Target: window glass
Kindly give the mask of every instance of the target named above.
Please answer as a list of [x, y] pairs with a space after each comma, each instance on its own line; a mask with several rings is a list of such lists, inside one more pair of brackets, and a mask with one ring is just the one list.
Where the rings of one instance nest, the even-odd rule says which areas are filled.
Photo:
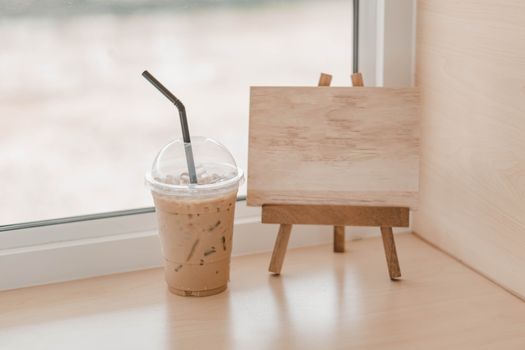
[[[0, 219], [0, 225], [22, 222], [151, 206], [152, 201], [142, 178], [160, 147], [181, 135], [178, 114], [174, 107], [140, 75], [146, 68], [186, 104], [191, 134], [214, 137], [231, 150], [241, 168], [247, 169], [249, 85], [316, 85], [320, 71], [333, 73], [335, 85], [349, 85], [351, 68], [351, 1], [327, 0], [309, 1], [217, 0], [82, 0], [0, 0]], [[246, 194], [245, 185], [239, 194]]]

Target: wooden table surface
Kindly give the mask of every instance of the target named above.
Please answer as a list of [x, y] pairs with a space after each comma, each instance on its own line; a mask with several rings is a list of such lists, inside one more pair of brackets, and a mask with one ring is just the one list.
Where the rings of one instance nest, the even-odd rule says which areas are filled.
[[431, 247], [413, 235], [396, 235], [403, 279], [397, 283], [389, 281], [380, 238], [374, 238], [347, 243], [347, 253], [333, 254], [330, 245], [290, 250], [281, 277], [273, 277], [266, 272], [270, 253], [233, 258], [232, 279], [228, 292], [204, 298], [186, 298], [169, 294], [163, 280], [162, 270], [154, 269], [0, 293], [0, 349], [333, 349], [525, 349], [525, 303], [456, 261]]

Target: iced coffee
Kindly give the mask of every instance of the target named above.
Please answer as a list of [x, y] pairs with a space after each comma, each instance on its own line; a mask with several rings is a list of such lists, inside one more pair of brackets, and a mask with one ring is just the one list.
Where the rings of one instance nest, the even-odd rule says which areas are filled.
[[237, 191], [215, 197], [207, 198], [190, 198], [184, 199], [165, 196], [158, 194], [153, 194], [158, 220], [160, 237], [165, 260], [167, 282], [171, 291], [176, 294], [183, 295], [211, 295], [225, 290], [229, 279], [230, 261], [233, 231], [233, 223]]
[[177, 160], [181, 157], [180, 146], [176, 141], [162, 149], [155, 161], [152, 171], [146, 176], [151, 189], [156, 209], [161, 243], [165, 266], [165, 276], [170, 291], [175, 294], [187, 296], [203, 296], [216, 294], [226, 290], [229, 279], [230, 263], [232, 247], [234, 214], [238, 187], [243, 178], [242, 171], [236, 167], [232, 157], [224, 147], [211, 139], [196, 138], [193, 143], [195, 157], [198, 162], [198, 184], [190, 184], [184, 168]]

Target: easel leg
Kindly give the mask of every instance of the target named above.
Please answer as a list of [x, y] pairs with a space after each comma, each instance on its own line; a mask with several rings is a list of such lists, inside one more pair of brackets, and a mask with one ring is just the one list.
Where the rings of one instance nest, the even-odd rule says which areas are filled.
[[333, 248], [334, 252], [345, 252], [345, 226], [334, 226], [333, 235], [333, 241], [334, 243]]
[[[334, 226], [334, 244], [333, 248], [334, 252], [345, 252], [345, 226]], [[330, 86], [332, 78], [331, 74], [321, 73], [318, 84], [318, 86], [322, 86], [326, 87]]]
[[280, 274], [284, 260], [289, 239], [292, 227], [292, 224], [281, 224], [279, 230], [275, 243], [269, 267], [269, 271], [275, 274]]
[[390, 279], [394, 280], [402, 276], [401, 275], [397, 254], [395, 243], [393, 235], [392, 227], [381, 227], [381, 231], [387, 263]]
[[351, 75], [352, 85], [355, 87], [360, 87], [364, 86], [363, 78], [361, 73], [355, 73]]

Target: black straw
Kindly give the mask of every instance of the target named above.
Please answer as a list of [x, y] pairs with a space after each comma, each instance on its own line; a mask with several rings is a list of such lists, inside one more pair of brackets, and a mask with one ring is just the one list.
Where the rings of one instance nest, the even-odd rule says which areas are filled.
[[190, 183], [195, 184], [197, 183], [197, 178], [194, 161], [189, 130], [188, 125], [185, 107], [181, 101], [176, 97], [163, 85], [152, 75], [146, 70], [141, 74], [155, 87], [177, 107], [179, 114], [183, 138], [187, 163], [188, 171], [190, 179]]

